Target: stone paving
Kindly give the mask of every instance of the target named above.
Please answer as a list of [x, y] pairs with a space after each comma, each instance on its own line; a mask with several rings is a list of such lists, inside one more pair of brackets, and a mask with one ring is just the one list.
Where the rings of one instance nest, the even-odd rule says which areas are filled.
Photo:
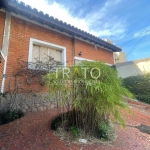
[[97, 143], [89, 145], [90, 144], [78, 144], [70, 143], [61, 140], [53, 134], [49, 127], [50, 121], [57, 113], [56, 109], [53, 109], [45, 111], [28, 113], [26, 116], [11, 123], [0, 127], [0, 150], [70, 150], [124, 150], [150, 150], [150, 135], [145, 133], [140, 132], [136, 127], [142, 124], [149, 126], [150, 126], [150, 116], [141, 112], [137, 110], [132, 109], [132, 113], [123, 113], [124, 116], [126, 121], [127, 126], [124, 128], [120, 127], [119, 125], [115, 125], [116, 132], [117, 134], [117, 138], [115, 142], [111, 144], [99, 144]]

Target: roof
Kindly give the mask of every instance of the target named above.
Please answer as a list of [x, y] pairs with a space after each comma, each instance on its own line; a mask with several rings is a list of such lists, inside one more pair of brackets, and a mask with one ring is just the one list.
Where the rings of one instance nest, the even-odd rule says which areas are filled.
[[1, 1], [0, 6], [0, 8], [3, 8], [7, 10], [8, 11], [14, 12], [14, 13], [22, 15], [32, 20], [34, 20], [42, 24], [48, 25], [49, 27], [54, 28], [62, 32], [68, 33], [70, 35], [82, 38], [82, 39], [87, 40], [96, 44], [97, 45], [101, 46], [110, 50], [114, 52], [118, 52], [123, 50], [121, 48], [107, 42], [93, 35], [75, 27], [68, 24], [67, 23], [57, 19], [53, 17], [48, 15], [49, 14], [45, 14], [41, 11], [39, 11], [35, 8], [30, 7], [32, 6], [26, 5], [22, 2], [18, 2], [17, 0], [0, 0]]

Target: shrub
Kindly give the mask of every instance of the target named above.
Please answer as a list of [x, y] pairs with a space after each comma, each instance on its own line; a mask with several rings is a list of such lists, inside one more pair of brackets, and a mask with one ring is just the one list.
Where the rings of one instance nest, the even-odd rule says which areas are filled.
[[0, 113], [0, 125], [6, 124], [15, 120], [24, 116], [24, 114], [21, 110], [17, 110], [11, 111], [9, 110], [5, 111], [7, 110], [2, 110]]
[[150, 104], [150, 74], [145, 74], [147, 75], [141, 75], [128, 77], [124, 79], [124, 86], [133, 93], [138, 100], [145, 102]]
[[5, 93], [0, 92], [0, 96], [4, 97], [5, 99], [7, 96], [8, 92], [3, 92]]
[[15, 111], [10, 111], [9, 114], [10, 120], [12, 121], [16, 119], [20, 118], [24, 116], [24, 113], [20, 110], [13, 110]]
[[62, 121], [62, 116], [60, 115], [59, 114], [56, 118], [52, 119], [51, 124], [51, 129], [53, 130], [57, 130], [57, 128], [61, 125]]
[[[69, 79], [66, 75], [63, 79], [63, 71], [59, 69], [56, 77], [56, 73], [50, 73], [43, 77], [43, 80], [50, 93], [55, 92], [59, 104], [61, 104], [62, 110], [67, 110], [72, 113], [66, 117], [65, 115], [62, 121], [68, 119], [70, 123], [70, 127], [74, 126], [87, 132], [97, 134], [98, 126], [103, 122], [107, 123], [109, 119], [113, 118], [118, 120], [124, 126], [124, 121], [121, 116], [120, 112], [120, 108], [128, 108], [122, 96], [125, 95], [132, 98], [132, 94], [126, 89], [122, 86], [122, 82], [117, 76], [116, 70], [101, 62], [93, 62], [83, 61], [79, 66], [69, 67], [71, 73], [70, 74]], [[96, 69], [92, 68], [96, 68], [100, 69], [101, 73], [99, 77], [97, 77], [99, 74]], [[85, 71], [82, 67], [88, 68], [86, 74], [86, 79], [85, 76]], [[94, 77], [96, 76], [97, 78], [92, 78], [90, 73], [92, 69], [92, 74]], [[70, 106], [71, 103], [71, 108]]]
[[139, 94], [135, 96], [137, 97], [136, 98], [141, 101], [146, 103], [150, 104], [150, 94], [145, 95]]
[[107, 123], [103, 122], [99, 125], [98, 132], [98, 136], [101, 140], [108, 141], [112, 140], [113, 138], [113, 129], [111, 125]]
[[70, 128], [72, 132], [74, 135], [75, 136], [77, 137], [79, 134], [79, 129], [77, 127], [73, 126]]

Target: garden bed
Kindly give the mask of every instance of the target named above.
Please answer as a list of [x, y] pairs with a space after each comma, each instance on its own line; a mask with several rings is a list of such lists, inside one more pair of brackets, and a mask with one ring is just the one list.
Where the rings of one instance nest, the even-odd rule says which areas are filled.
[[60, 138], [62, 140], [64, 140], [68, 142], [79, 143], [89, 144], [98, 143], [108, 143], [106, 144], [112, 143], [114, 142], [117, 136], [116, 136], [113, 124], [109, 122], [110, 123], [101, 123], [97, 131], [93, 131], [93, 133], [90, 131], [86, 131], [86, 130], [83, 126], [79, 128], [74, 125], [78, 123], [75, 123], [75, 121], [73, 125], [73, 123], [74, 120], [70, 118], [70, 114], [72, 116], [73, 111], [72, 111], [62, 114], [59, 115], [54, 118], [53, 119], [50, 124], [51, 128], [56, 136]]

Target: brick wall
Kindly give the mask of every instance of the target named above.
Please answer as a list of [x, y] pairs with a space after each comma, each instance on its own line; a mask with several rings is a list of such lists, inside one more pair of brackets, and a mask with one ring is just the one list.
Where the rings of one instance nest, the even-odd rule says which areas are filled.
[[1, 54], [0, 55], [0, 60], [1, 58], [0, 63], [0, 92], [1, 90], [2, 81], [3, 75], [4, 64], [4, 60]]
[[[95, 60], [100, 60], [110, 64], [113, 64], [113, 52], [109, 51], [106, 50], [99, 47], [98, 46], [96, 51], [95, 46], [89, 43], [76, 39], [75, 42], [75, 56], [88, 59]], [[81, 53], [82, 51], [82, 56], [80, 56], [78, 55], [80, 51]]]
[[4, 12], [0, 12], [0, 49], [2, 49], [3, 37], [4, 32], [5, 18], [5, 13]]
[[[28, 55], [30, 38], [33, 38], [47, 42], [48, 42], [66, 47], [67, 51], [67, 64], [72, 64], [72, 41], [70, 37], [63, 35], [53, 31], [28, 22], [17, 18], [12, 16], [10, 32], [10, 36], [8, 57], [6, 73], [7, 73], [8, 77], [5, 82], [5, 91], [8, 91], [8, 88], [10, 77], [12, 77], [12, 75], [13, 71], [18, 69], [18, 65], [16, 61], [17, 58], [23, 55], [23, 58], [21, 58], [25, 61], [28, 61]], [[36, 85], [32, 85], [31, 89], [38, 89], [37, 85], [35, 84]]]
[[[5, 18], [5, 13], [4, 12], [0, 12], [0, 49], [2, 49], [3, 37], [4, 32]], [[1, 86], [3, 74], [4, 62], [4, 60], [1, 54], [0, 55], [0, 60], [1, 58], [0, 65], [0, 89], [1, 91]]]
[[[73, 61], [72, 60], [72, 41], [71, 37], [64, 35], [37, 25], [28, 22], [18, 18], [12, 16], [10, 32], [10, 37], [8, 53], [8, 57], [6, 73], [8, 77], [5, 82], [5, 91], [8, 91], [10, 77], [12, 77], [13, 71], [17, 70], [18, 66], [16, 62], [17, 58], [23, 55], [23, 59], [28, 62], [28, 56], [29, 44], [30, 38], [33, 38], [47, 42], [48, 42], [66, 47], [67, 53], [67, 65], [71, 65]], [[75, 42], [75, 55], [78, 56], [78, 52], [82, 51], [82, 57], [85, 58], [96, 60], [101, 60], [111, 64], [113, 63], [113, 56], [112, 52], [98, 48], [97, 52], [94, 47], [94, 45], [86, 43], [87, 42], [80, 41], [76, 39]], [[32, 90], [34, 87], [34, 89], [39, 88], [36, 84], [31, 86]]]

